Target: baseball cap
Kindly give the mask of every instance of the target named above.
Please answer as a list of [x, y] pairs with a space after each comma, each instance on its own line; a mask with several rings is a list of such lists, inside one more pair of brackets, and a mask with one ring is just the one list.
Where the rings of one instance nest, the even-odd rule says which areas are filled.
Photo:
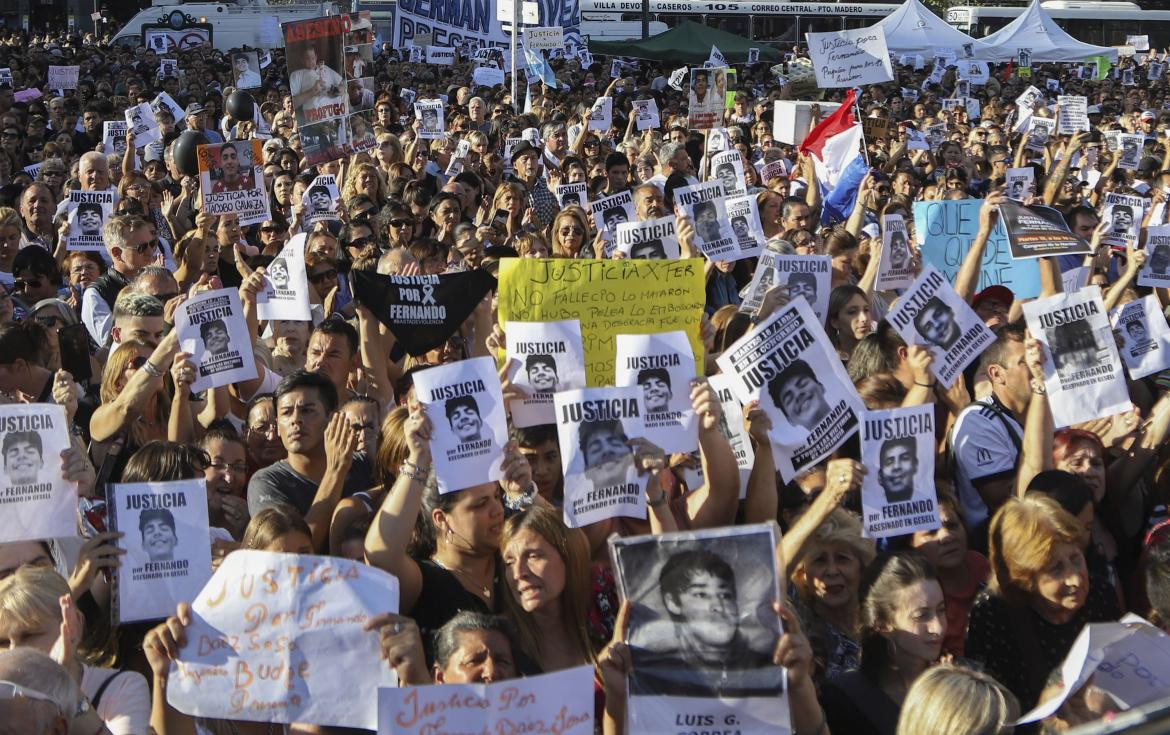
[[184, 114], [186, 116], [197, 115], [204, 112], [203, 106], [197, 102], [191, 102], [185, 109]]
[[972, 301], [972, 307], [977, 309], [981, 301], [990, 298], [1000, 301], [1009, 307], [1015, 299], [1014, 294], [1008, 287], [998, 284], [986, 287], [975, 295]]
[[1140, 118], [1141, 120], [1145, 121], [1147, 120], [1152, 121], [1156, 119], [1156, 116], [1154, 112], [1150, 110], [1146, 110], [1141, 113]]

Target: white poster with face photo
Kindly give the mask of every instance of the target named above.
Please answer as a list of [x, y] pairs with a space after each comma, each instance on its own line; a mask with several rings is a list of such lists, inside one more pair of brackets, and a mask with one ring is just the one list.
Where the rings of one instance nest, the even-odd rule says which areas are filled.
[[588, 130], [594, 130], [604, 132], [608, 131], [612, 127], [613, 115], [613, 99], [610, 97], [602, 97], [595, 100], [590, 110], [588, 122]]
[[857, 431], [863, 405], [822, 325], [804, 299], [794, 299], [774, 313], [722, 353], [717, 361], [723, 373], [732, 376], [734, 389], [742, 405], [756, 399], [772, 422], [771, 439], [778, 470], [786, 481], [825, 458]]
[[908, 288], [915, 278], [914, 255], [911, 249], [909, 234], [903, 217], [897, 213], [882, 216], [881, 226], [882, 248], [878, 271], [876, 290], [881, 291]]
[[1170, 287], [1170, 225], [1152, 225], [1146, 228], [1145, 248], [1147, 256], [1146, 264], [1139, 271], [1137, 281], [1138, 286], [1146, 286], [1166, 288]]
[[694, 245], [710, 260], [733, 260], [738, 250], [738, 240], [731, 228], [726, 209], [726, 199], [721, 181], [711, 181], [677, 189], [674, 193], [675, 204], [683, 209], [684, 213], [691, 218], [695, 233]]
[[656, 100], [652, 98], [648, 99], [632, 101], [633, 109], [635, 116], [635, 122], [637, 130], [642, 131], [649, 129], [654, 130], [661, 127], [660, 116]]
[[933, 403], [909, 407], [866, 412], [862, 423], [861, 438], [862, 464], [869, 468], [861, 488], [862, 513], [865, 537], [883, 538], [939, 528], [940, 522], [934, 478], [936, 437], [935, 432], [935, 408]]
[[1045, 344], [1045, 383], [1055, 426], [1059, 428], [1127, 411], [1131, 406], [1114, 335], [1097, 286], [1090, 286], [1075, 293], [1056, 295], [1025, 303], [1023, 308], [1029, 331]]
[[233, 83], [237, 89], [252, 89], [259, 88], [262, 84], [260, 73], [261, 66], [257, 51], [236, 51], [231, 54]]
[[218, 215], [237, 214], [241, 227], [260, 223], [271, 218], [269, 198], [266, 191], [262, 164], [263, 158], [262, 148], [263, 142], [257, 139], [198, 146], [198, 161], [200, 188], [205, 213]]
[[725, 102], [727, 67], [716, 67], [712, 68], [691, 68], [690, 73], [690, 81], [688, 95], [688, 128], [694, 130], [705, 130], [718, 126], [722, 119]]
[[1035, 195], [1034, 169], [1030, 167], [1008, 168], [1006, 172], [1006, 195], [1011, 199], [1022, 202]]
[[1025, 146], [1028, 150], [1039, 151], [1044, 150], [1055, 131], [1056, 127], [1056, 121], [1052, 119], [1032, 116], [1029, 122]]
[[190, 354], [197, 365], [197, 378], [191, 389], [195, 392], [256, 378], [257, 373], [249, 331], [237, 290], [229, 287], [200, 293], [187, 300], [176, 310], [175, 319], [181, 350]]
[[675, 218], [672, 214], [652, 220], [622, 223], [617, 226], [615, 250], [633, 259], [653, 259], [657, 260], [678, 259], [682, 253], [676, 232]]
[[802, 298], [808, 304], [819, 322], [823, 324], [827, 318], [829, 297], [831, 290], [832, 269], [830, 256], [776, 255], [773, 262], [775, 271], [774, 285], [787, 287], [789, 299]]
[[557, 186], [554, 193], [561, 207], [572, 206], [579, 206], [587, 210], [589, 206], [588, 197], [588, 185], [584, 182], [571, 183], [561, 184]]
[[257, 295], [257, 315], [260, 320], [312, 321], [304, 246], [306, 234], [300, 233], [289, 241], [265, 269], [265, 289]]
[[118, 120], [112, 121], [103, 121], [103, 152], [107, 154], [115, 154], [119, 156], [124, 156], [127, 143], [126, 137], [128, 126], [126, 122]]
[[687, 333], [680, 331], [641, 335], [615, 335], [615, 386], [638, 386], [642, 393], [644, 437], [668, 453], [685, 453], [698, 449], [698, 423], [690, 398], [691, 383], [696, 379], [696, 361]]
[[737, 148], [714, 154], [710, 159], [710, 180], [721, 182], [725, 196], [740, 196], [746, 194], [747, 190], [743, 158]]
[[133, 131], [134, 137], [134, 143], [136, 147], [141, 147], [147, 144], [161, 139], [162, 134], [149, 103], [142, 103], [128, 108], [124, 112], [125, 121], [129, 129]]
[[920, 275], [896, 304], [886, 318], [906, 343], [927, 346], [933, 354], [932, 371], [942, 386], [949, 388], [964, 369], [995, 341], [995, 335], [972, 308], [957, 294], [952, 286], [933, 265], [926, 265]]
[[511, 362], [510, 381], [528, 393], [528, 398], [510, 401], [509, 407], [514, 425], [520, 428], [555, 423], [553, 395], [560, 391], [584, 388], [587, 384], [584, 363], [584, 350], [579, 320], [571, 320], [544, 322], [529, 322], [509, 321], [505, 335], [507, 361]]
[[[590, 206], [591, 215], [595, 226], [607, 242], [605, 257], [609, 255], [616, 237], [617, 228], [619, 224], [636, 221], [636, 212], [630, 189], [593, 201]], [[599, 252], [596, 257], [603, 257]]]
[[4, 514], [4, 522], [0, 524], [0, 543], [77, 536], [77, 485], [64, 479], [61, 453], [70, 447], [70, 435], [63, 406], [51, 403], [0, 405], [0, 454], [3, 460], [3, 490], [0, 494], [0, 509]]
[[1156, 296], [1148, 295], [1111, 311], [1110, 321], [1115, 333], [1121, 336], [1125, 343], [1119, 348], [1132, 380], [1136, 380], [1170, 368], [1170, 328]]
[[726, 214], [738, 247], [738, 251], [732, 260], [740, 260], [758, 256], [764, 246], [765, 238], [760, 220], [756, 199], [754, 195], [745, 194], [737, 197], [728, 197], [725, 201]]
[[784, 670], [771, 662], [782, 628], [772, 606], [780, 599], [779, 581], [782, 575], [777, 559], [775, 524], [760, 524], [710, 530], [610, 539], [610, 552], [620, 596], [631, 604], [628, 641], [633, 667], [629, 677], [628, 719], [630, 732], [664, 735], [696, 729], [676, 723], [734, 723], [734, 731], [744, 733], [787, 733], [791, 731]]
[[1137, 243], [1146, 203], [1145, 197], [1112, 192], [1105, 192], [1105, 207], [1102, 220], [1109, 225], [1102, 238], [1103, 244], [1123, 248]]
[[125, 534], [121, 544], [127, 552], [115, 573], [118, 621], [124, 623], [164, 618], [173, 614], [176, 604], [194, 599], [212, 575], [206, 481], [201, 478], [181, 481], [110, 484], [107, 493], [108, 507], [111, 511], [111, 529]]
[[630, 440], [644, 437], [642, 390], [636, 386], [589, 388], [554, 393], [558, 440], [564, 477], [564, 520], [567, 525], [576, 528], [619, 516], [646, 519], [645, 487], [650, 475], [639, 474], [634, 464], [634, 447]]
[[1119, 155], [1118, 168], [1128, 170], [1137, 170], [1140, 164], [1145, 138], [1144, 134], [1133, 134], [1123, 133], [1118, 135]]
[[436, 99], [427, 99], [414, 102], [415, 117], [419, 122], [417, 133], [419, 138], [426, 140], [440, 139], [444, 136], [445, 126], [443, 101]]
[[414, 384], [416, 396], [428, 412], [433, 429], [430, 442], [434, 469], [440, 493], [452, 492], [503, 478], [501, 466], [508, 433], [505, 408], [499, 379], [493, 358], [485, 356], [430, 368], [415, 374]]
[[[746, 498], [748, 484], [754, 462], [754, 450], [750, 436], [744, 422], [744, 411], [731, 386], [731, 381], [727, 375], [717, 374], [707, 378], [709, 384], [719, 400], [722, 411], [718, 424], [719, 433], [726, 438], [731, 446], [739, 471], [739, 500]], [[699, 489], [705, 481], [700, 452], [697, 450], [689, 453], [693, 460], [693, 466], [683, 466], [683, 477], [689, 490]]]
[[116, 194], [111, 190], [101, 191], [82, 191], [74, 189], [69, 192], [66, 202], [67, 219], [70, 225], [67, 243], [67, 250], [78, 250], [104, 252], [105, 248], [102, 232], [104, 225], [112, 215], [116, 198]]
[[330, 174], [323, 174], [315, 177], [310, 185], [302, 195], [302, 204], [305, 210], [304, 215], [305, 222], [310, 225], [325, 221], [340, 221], [340, 194], [337, 184], [336, 177]]

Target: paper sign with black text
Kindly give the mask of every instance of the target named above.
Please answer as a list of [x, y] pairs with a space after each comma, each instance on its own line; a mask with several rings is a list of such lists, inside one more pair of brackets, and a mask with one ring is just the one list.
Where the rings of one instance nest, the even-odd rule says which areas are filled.
[[127, 143], [126, 136], [128, 126], [126, 122], [122, 120], [108, 120], [103, 122], [103, 151], [107, 154], [115, 154], [122, 157], [125, 153]]
[[934, 404], [866, 412], [862, 421], [861, 440], [862, 464], [871, 469], [864, 478], [861, 490], [862, 515], [865, 535], [870, 538], [883, 538], [939, 528], [940, 524], [934, 479], [936, 442]]
[[774, 286], [787, 286], [789, 299], [803, 298], [810, 307], [819, 322], [823, 324], [827, 317], [832, 275], [831, 256], [821, 256], [776, 255], [773, 261], [775, 273]]
[[501, 466], [508, 433], [504, 401], [494, 359], [484, 356], [433, 367], [414, 374], [415, 395], [428, 412], [433, 427], [430, 441], [433, 464], [440, 493], [449, 493], [489, 481], [502, 479]]
[[695, 237], [694, 245], [710, 260], [732, 260], [738, 249], [738, 240], [731, 228], [726, 209], [726, 202], [722, 181], [711, 181], [674, 190], [674, 203], [690, 217], [694, 225]]
[[636, 100], [632, 101], [637, 130], [642, 131], [649, 129], [658, 129], [661, 125], [660, 118], [656, 100], [652, 99]]
[[1015, 201], [1007, 200], [999, 205], [1000, 220], [1007, 235], [1013, 258], [1018, 259], [1065, 255], [1078, 255], [1090, 253], [1091, 247], [1088, 242], [1072, 233], [1060, 212], [1044, 205], [1025, 206]]
[[134, 144], [136, 148], [161, 139], [162, 134], [151, 106], [147, 103], [142, 103], [124, 110], [124, 117], [128, 128], [132, 130], [134, 135]]
[[431, 46], [426, 46], [426, 64], [450, 66], [455, 63], [455, 50], [449, 47]]
[[66, 90], [77, 89], [80, 66], [57, 66], [51, 65], [47, 67], [47, 89], [60, 90]]
[[1056, 127], [1056, 121], [1049, 118], [1044, 118], [1032, 116], [1029, 121], [1025, 146], [1028, 150], [1041, 151], [1046, 147], [1051, 137], [1055, 133]]
[[588, 122], [588, 129], [605, 132], [609, 130], [612, 126], [613, 118], [613, 97], [602, 97], [595, 100], [590, 110]]
[[1145, 136], [1139, 133], [1135, 134], [1122, 133], [1118, 135], [1119, 157], [1118, 168], [1136, 171], [1140, 163], [1145, 140]]
[[[595, 226], [602, 233], [605, 240], [610, 244], [607, 248], [611, 247], [616, 235], [617, 226], [622, 223], [636, 221], [636, 212], [633, 202], [631, 191], [626, 190], [591, 202], [590, 210]], [[598, 257], [603, 256], [599, 252]]]
[[679, 259], [681, 251], [676, 232], [675, 218], [672, 214], [651, 220], [627, 222], [618, 224], [616, 233], [615, 250], [635, 259], [660, 260]]
[[529, 49], [536, 50], [558, 50], [564, 48], [563, 28], [559, 26], [552, 27], [530, 27], [524, 29], [524, 46]]
[[757, 203], [755, 195], [746, 194], [736, 197], [728, 197], [725, 201], [726, 215], [729, 222], [738, 247], [738, 252], [734, 254], [733, 260], [740, 260], [758, 256], [763, 246], [765, 238], [759, 216]]
[[1109, 224], [1102, 238], [1103, 243], [1112, 246], [1124, 248], [1137, 243], [1141, 223], [1144, 215], [1146, 200], [1142, 196], [1124, 194], [1106, 191], [1104, 199], [1105, 207], [1102, 221]]
[[559, 184], [555, 190], [555, 195], [561, 207], [573, 205], [587, 209], [589, 205], [588, 198], [588, 185], [584, 182]]
[[257, 295], [257, 315], [260, 320], [312, 321], [305, 255], [305, 233], [292, 237], [265, 269], [265, 289]]
[[1170, 287], [1170, 225], [1151, 225], [1146, 230], [1145, 248], [1147, 256], [1145, 265], [1139, 270], [1137, 282], [1138, 286]]
[[583, 345], [579, 320], [572, 320], [546, 322], [509, 322], [505, 336], [507, 360], [512, 361], [511, 382], [528, 393], [528, 398], [510, 401], [509, 408], [514, 425], [521, 428], [556, 422], [553, 397], [556, 392], [586, 387]]
[[103, 252], [105, 248], [102, 232], [104, 225], [112, 215], [116, 198], [116, 194], [111, 190], [101, 191], [83, 191], [75, 189], [69, 191], [66, 203], [67, 217], [70, 225], [66, 249]]
[[53, 403], [0, 405], [0, 451], [3, 463], [3, 475], [0, 481], [0, 507], [5, 519], [0, 525], [0, 543], [77, 536], [78, 492], [76, 483], [66, 481], [63, 476], [62, 452], [71, 447], [70, 434], [64, 407]]
[[302, 204], [305, 208], [304, 219], [306, 223], [311, 225], [324, 221], [340, 221], [340, 195], [335, 176], [327, 174], [323, 174], [315, 177], [302, 196]]
[[1057, 132], [1062, 135], [1070, 135], [1082, 131], [1090, 131], [1090, 125], [1087, 113], [1088, 100], [1084, 96], [1062, 95], [1057, 97], [1057, 110], [1058, 114], [1057, 121]]
[[710, 180], [721, 182], [725, 196], [738, 196], [746, 194], [747, 188], [745, 180], [743, 157], [737, 149], [732, 149], [710, 156]]
[[1125, 340], [1120, 352], [1132, 379], [1136, 380], [1170, 368], [1170, 327], [1156, 296], [1151, 294], [1114, 309], [1109, 316], [1113, 330]]
[[175, 314], [175, 322], [181, 350], [190, 353], [197, 364], [197, 378], [191, 389], [195, 392], [256, 378], [257, 373], [249, 331], [237, 290], [231, 287], [198, 293], [180, 305]]
[[883, 215], [881, 225], [882, 245], [881, 258], [879, 263], [876, 290], [881, 291], [907, 288], [915, 278], [913, 255], [905, 222], [900, 214]]
[[263, 158], [262, 148], [263, 142], [257, 139], [198, 146], [198, 157], [200, 189], [205, 213], [218, 215], [237, 213], [241, 227], [260, 223], [271, 218], [269, 198], [266, 191], [262, 164]]
[[414, 105], [415, 118], [420, 121], [418, 132], [418, 137], [427, 140], [442, 139], [445, 129], [444, 112], [444, 105], [442, 101], [437, 99], [418, 100]]
[[1035, 194], [1034, 171], [1030, 166], [1020, 168], [1008, 168], [1006, 172], [1006, 194], [1009, 198], [1019, 202], [1025, 201]]
[[689, 397], [692, 381], [696, 380], [696, 361], [686, 333], [677, 331], [643, 335], [620, 334], [616, 336], [616, 367], [614, 384], [620, 387], [636, 385], [642, 392], [644, 437], [668, 453], [685, 453], [698, 449], [698, 422]]

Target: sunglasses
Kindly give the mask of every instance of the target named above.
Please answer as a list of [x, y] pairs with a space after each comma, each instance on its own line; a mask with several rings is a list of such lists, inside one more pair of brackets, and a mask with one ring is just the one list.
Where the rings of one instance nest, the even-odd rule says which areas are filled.
[[336, 279], [338, 275], [338, 271], [335, 269], [331, 269], [309, 276], [308, 279], [311, 283], [317, 284], [327, 280]]
[[272, 233], [279, 232], [281, 228], [274, 226], [263, 226], [259, 229], [261, 233]]
[[412, 220], [397, 219], [395, 220], [391, 220], [389, 224], [393, 227], [400, 228], [412, 226], [414, 224]]
[[138, 245], [130, 246], [130, 249], [141, 255], [150, 252], [156, 252], [159, 246], [159, 240], [152, 240], [152, 241]]
[[347, 247], [352, 248], [363, 248], [371, 243], [372, 239], [368, 237], [362, 237], [351, 240], [347, 245]]

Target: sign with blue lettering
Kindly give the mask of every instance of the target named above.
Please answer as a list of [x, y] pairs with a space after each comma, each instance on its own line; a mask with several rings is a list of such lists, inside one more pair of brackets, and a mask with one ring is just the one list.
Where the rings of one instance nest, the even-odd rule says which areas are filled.
[[[417, 36], [431, 34], [433, 45], [457, 47], [466, 41], [476, 41], [483, 45], [506, 47], [510, 40], [497, 16], [493, 0], [399, 0], [395, 20], [395, 45], [400, 48]], [[564, 42], [583, 45], [580, 33], [580, 11], [579, 0], [535, 0], [539, 10], [539, 22], [532, 25], [564, 28]]]

